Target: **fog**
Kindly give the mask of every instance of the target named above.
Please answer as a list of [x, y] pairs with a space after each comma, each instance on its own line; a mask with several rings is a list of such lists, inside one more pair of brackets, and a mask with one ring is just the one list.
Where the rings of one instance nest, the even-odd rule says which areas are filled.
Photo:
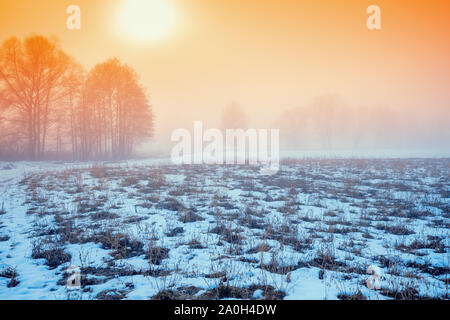
[[[178, 14], [176, 24], [167, 37], [137, 44], [132, 35], [125, 37], [116, 35], [119, 22], [115, 13], [121, 0], [78, 0], [82, 10], [82, 30], [72, 31], [66, 29], [66, 1], [41, 0], [37, 1], [0, 1], [0, 37], [1, 43], [14, 35], [22, 39], [33, 33], [59, 39], [62, 49], [87, 71], [115, 56], [135, 70], [151, 104], [154, 117], [154, 135], [138, 146], [137, 157], [167, 157], [175, 143], [170, 141], [171, 133], [178, 128], [192, 129], [194, 120], [201, 120], [206, 128], [223, 128], [224, 111], [233, 102], [240, 106], [247, 128], [264, 129], [279, 128], [281, 154], [303, 156], [442, 156], [449, 155], [450, 99], [450, 39], [449, 1], [421, 2], [380, 0], [377, 4], [382, 8], [382, 30], [371, 31], [366, 28], [366, 3], [357, 0], [340, 4], [333, 0], [313, 1], [256, 1], [252, 0], [230, 1], [172, 1]], [[0, 121], [8, 115], [0, 114]], [[62, 149], [68, 148], [63, 142]]]
[[[188, 119], [178, 120], [186, 129], [192, 131], [192, 121], [197, 120], [203, 120], [206, 128], [218, 128], [222, 130], [236, 128], [249, 129], [280, 129], [280, 154], [285, 157], [450, 157], [450, 109], [445, 106], [433, 105], [408, 109], [375, 104], [359, 105], [353, 105], [346, 102], [344, 98], [336, 94], [325, 94], [316, 97], [310, 103], [279, 112], [274, 112], [274, 117], [252, 117], [245, 107], [235, 102], [218, 109], [215, 116]], [[156, 155], [164, 157], [169, 155], [171, 147], [176, 144], [170, 140], [170, 132], [176, 128], [168, 124], [164, 129], [160, 126], [156, 139], [141, 146], [139, 150], [139, 155]], [[235, 117], [234, 121], [229, 119]]]

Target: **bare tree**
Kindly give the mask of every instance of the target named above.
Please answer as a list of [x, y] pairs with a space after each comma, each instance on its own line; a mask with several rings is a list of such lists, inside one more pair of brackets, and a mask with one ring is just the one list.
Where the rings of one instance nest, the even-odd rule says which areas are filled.
[[95, 157], [123, 158], [129, 156], [140, 139], [152, 136], [153, 122], [152, 111], [144, 90], [139, 83], [137, 74], [133, 69], [116, 59], [110, 59], [104, 63], [96, 65], [89, 73], [87, 77], [83, 104], [82, 108], [84, 121], [89, 124], [95, 124], [96, 128], [90, 127], [85, 129], [91, 133], [91, 141], [85, 142], [92, 147], [92, 152]]
[[124, 158], [130, 156], [138, 143], [143, 139], [151, 137], [153, 128], [153, 114], [145, 91], [139, 82], [137, 73], [131, 68], [117, 59], [112, 59], [97, 65], [86, 75], [83, 68], [61, 50], [57, 41], [40, 36], [31, 36], [22, 41], [14, 37], [4, 42], [0, 49], [0, 158], [7, 154], [12, 154], [34, 160], [39, 160], [49, 156], [66, 157], [70, 153], [74, 159], [87, 160], [93, 158]]
[[239, 104], [235, 102], [233, 102], [226, 106], [223, 111], [221, 121], [221, 126], [222, 130], [229, 129], [241, 129], [246, 130], [248, 127], [248, 118], [245, 112]]
[[21, 41], [14, 37], [4, 42], [0, 49], [0, 88], [4, 101], [7, 101], [8, 107], [15, 109], [18, 119], [25, 131], [27, 143], [26, 150], [29, 158], [33, 160], [41, 159], [44, 155], [48, 132], [52, 119], [52, 111], [62, 96], [61, 88], [67, 71], [71, 63], [71, 59], [61, 50], [57, 41], [48, 39], [42, 36], [33, 36]]

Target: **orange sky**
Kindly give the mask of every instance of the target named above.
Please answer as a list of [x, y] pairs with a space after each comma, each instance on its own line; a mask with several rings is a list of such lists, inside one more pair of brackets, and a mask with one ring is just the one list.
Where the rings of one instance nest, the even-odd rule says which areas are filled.
[[[149, 91], [157, 120], [157, 137], [168, 137], [170, 128], [191, 126], [194, 119], [210, 121], [211, 125], [217, 125], [222, 107], [234, 100], [238, 101], [248, 113], [254, 126], [268, 125], [271, 120], [290, 108], [310, 103], [317, 95], [336, 93], [349, 103], [355, 105], [382, 105], [405, 110], [416, 109], [448, 117], [450, 94], [450, 1], [446, 0], [252, 0], [172, 0], [177, 13], [177, 24], [169, 36], [146, 43], [139, 43], [117, 35], [117, 9], [121, 0], [0, 0], [0, 41], [14, 35], [21, 37], [35, 33], [58, 37], [67, 52], [88, 68], [112, 56], [117, 56], [136, 69]], [[70, 31], [66, 29], [66, 7], [71, 4], [80, 5], [82, 12], [82, 31]], [[381, 6], [382, 31], [369, 31], [366, 27], [366, 9], [371, 3]]]

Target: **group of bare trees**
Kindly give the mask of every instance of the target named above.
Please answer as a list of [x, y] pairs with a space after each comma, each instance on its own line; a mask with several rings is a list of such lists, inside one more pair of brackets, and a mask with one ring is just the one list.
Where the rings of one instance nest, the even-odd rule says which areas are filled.
[[348, 150], [369, 149], [388, 149], [403, 145], [404, 140], [408, 138], [408, 134], [402, 127], [403, 121], [393, 109], [380, 106], [355, 107], [347, 104], [337, 95], [324, 95], [316, 98], [310, 105], [294, 108], [286, 112], [274, 122], [273, 127], [282, 129], [280, 133], [281, 148], [288, 150], [335, 150], [344, 149]]
[[62, 51], [57, 41], [40, 36], [31, 36], [22, 41], [16, 38], [12, 38], [4, 42], [0, 49], [0, 158], [16, 158], [38, 160], [50, 158], [97, 159], [117, 159], [129, 157], [140, 141], [151, 136], [153, 127], [153, 115], [144, 88], [140, 85], [138, 76], [134, 70], [117, 59], [112, 59], [97, 65], [87, 72], [70, 57]]

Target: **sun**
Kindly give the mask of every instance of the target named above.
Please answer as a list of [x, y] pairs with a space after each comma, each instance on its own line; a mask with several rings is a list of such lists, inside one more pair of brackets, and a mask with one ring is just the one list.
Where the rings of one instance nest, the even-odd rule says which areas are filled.
[[156, 40], [164, 37], [170, 34], [175, 24], [175, 9], [169, 0], [124, 0], [119, 10], [118, 19], [119, 32], [127, 37], [138, 41], [145, 42]]

